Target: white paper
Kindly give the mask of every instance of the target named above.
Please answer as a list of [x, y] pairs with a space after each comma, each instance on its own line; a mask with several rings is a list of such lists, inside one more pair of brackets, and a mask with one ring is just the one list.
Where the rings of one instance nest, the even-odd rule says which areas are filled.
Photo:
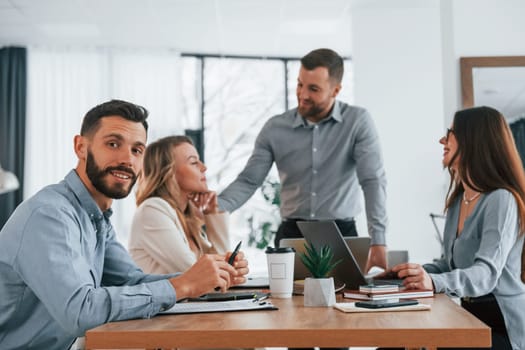
[[177, 303], [170, 309], [161, 312], [158, 314], [177, 314], [196, 313], [221, 312], [251, 310], [278, 309], [270, 302], [266, 301], [258, 301], [255, 299], [244, 299], [242, 300], [210, 302], [185, 302]]

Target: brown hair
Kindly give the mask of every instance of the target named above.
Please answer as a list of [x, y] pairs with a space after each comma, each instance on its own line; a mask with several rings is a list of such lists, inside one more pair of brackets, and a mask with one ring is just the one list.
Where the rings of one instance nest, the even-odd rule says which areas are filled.
[[199, 240], [195, 239], [200, 233], [202, 222], [196, 215], [196, 209], [190, 201], [184, 211], [176, 200], [180, 195], [180, 188], [175, 178], [174, 169], [175, 165], [174, 154], [174, 149], [178, 146], [185, 143], [193, 145], [191, 139], [185, 136], [169, 136], [158, 140], [148, 145], [145, 152], [143, 162], [143, 171], [140, 179], [140, 183], [136, 197], [136, 204], [139, 205], [147, 199], [153, 197], [160, 197], [169, 203], [176, 211], [184, 230], [188, 237], [192, 237], [197, 245]]
[[309, 52], [308, 54], [301, 58], [301, 63], [304, 68], [308, 70], [313, 70], [318, 67], [324, 67], [328, 69], [329, 77], [338, 84], [341, 83], [344, 72], [344, 63], [342, 57], [334, 51], [330, 49], [322, 48]]
[[125, 119], [133, 122], [142, 123], [146, 131], [148, 130], [148, 124], [146, 120], [148, 116], [148, 112], [145, 107], [121, 100], [110, 100], [94, 107], [87, 112], [82, 122], [80, 134], [84, 137], [97, 130], [100, 124], [101, 118], [112, 116], [119, 116]]
[[[464, 190], [462, 181], [477, 192], [489, 192], [502, 188], [507, 190], [513, 194], [517, 204], [520, 234], [525, 234], [525, 173], [521, 159], [516, 147], [512, 133], [503, 115], [498, 111], [489, 107], [483, 106], [462, 110], [455, 113], [453, 124], [453, 131], [458, 147], [451, 160], [450, 165], [459, 157], [459, 161], [457, 169], [457, 174], [448, 166], [451, 178], [446, 204], [447, 210]], [[522, 260], [521, 279], [525, 283], [525, 242], [522, 252]]]

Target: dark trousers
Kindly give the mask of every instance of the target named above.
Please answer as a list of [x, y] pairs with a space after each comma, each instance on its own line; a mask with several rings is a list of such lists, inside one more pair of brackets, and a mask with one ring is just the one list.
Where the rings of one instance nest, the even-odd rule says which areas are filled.
[[[472, 298], [470, 301], [462, 300], [461, 302], [461, 306], [486, 324], [491, 328], [492, 342], [492, 348], [437, 348], [440, 350], [485, 350], [489, 349], [498, 350], [512, 350], [512, 348], [507, 332], [503, 316], [495, 298], [492, 294], [491, 294], [476, 298]], [[377, 348], [383, 350], [390, 350], [395, 348]]]
[[[495, 298], [491, 293], [489, 295], [477, 298], [474, 298], [470, 301], [462, 301], [461, 306], [486, 324], [491, 328], [492, 340], [492, 349], [496, 350], [511, 350], [512, 348], [507, 332], [504, 319], [498, 304]], [[477, 350], [482, 348], [470, 348], [466, 350]]]
[[[281, 223], [276, 234], [275, 242], [275, 247], [279, 247], [279, 243], [282, 238], [304, 238], [298, 227], [296, 223], [298, 221], [307, 221], [304, 220], [287, 219]], [[343, 236], [358, 236], [354, 220], [335, 220], [336, 224], [341, 232]], [[326, 350], [345, 350], [349, 348], [320, 348]], [[310, 348], [289, 348], [289, 350], [306, 350]]]
[[[298, 227], [296, 223], [298, 221], [306, 221], [308, 220], [296, 219], [288, 219], [283, 221], [282, 221], [276, 233], [275, 242], [275, 247], [279, 247], [279, 243], [282, 238], [304, 238]], [[335, 222], [344, 237], [353, 237], [358, 236], [355, 223], [355, 220], [335, 220]]]

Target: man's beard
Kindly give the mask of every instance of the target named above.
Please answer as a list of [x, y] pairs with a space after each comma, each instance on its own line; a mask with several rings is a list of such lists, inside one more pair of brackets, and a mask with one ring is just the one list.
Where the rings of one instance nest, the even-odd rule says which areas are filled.
[[304, 118], [315, 117], [319, 116], [323, 111], [323, 108], [322, 108], [318, 105], [314, 103], [310, 104], [307, 104], [309, 105], [303, 107], [299, 106], [298, 109], [299, 114]]
[[[119, 199], [124, 198], [129, 194], [137, 179], [137, 177], [131, 168], [121, 166], [109, 167], [103, 170], [98, 167], [91, 151], [89, 149], [88, 152], [86, 162], [86, 174], [97, 191], [112, 199]], [[127, 173], [131, 178], [131, 184], [126, 188], [122, 183], [116, 183], [112, 188], [103, 180], [107, 175], [112, 176], [110, 171], [118, 171]]]

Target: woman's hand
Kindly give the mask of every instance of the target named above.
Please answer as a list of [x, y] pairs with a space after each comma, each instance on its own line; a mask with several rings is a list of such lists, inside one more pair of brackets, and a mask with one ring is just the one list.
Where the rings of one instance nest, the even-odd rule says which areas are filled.
[[419, 289], [434, 290], [433, 282], [428, 274], [421, 265], [413, 263], [405, 263], [394, 266], [391, 270], [396, 273], [397, 273], [398, 277], [403, 279], [403, 285], [408, 289]]
[[217, 195], [215, 191], [208, 191], [210, 192], [195, 193], [191, 199], [193, 203], [204, 215], [213, 214], [218, 212], [218, 208]]

